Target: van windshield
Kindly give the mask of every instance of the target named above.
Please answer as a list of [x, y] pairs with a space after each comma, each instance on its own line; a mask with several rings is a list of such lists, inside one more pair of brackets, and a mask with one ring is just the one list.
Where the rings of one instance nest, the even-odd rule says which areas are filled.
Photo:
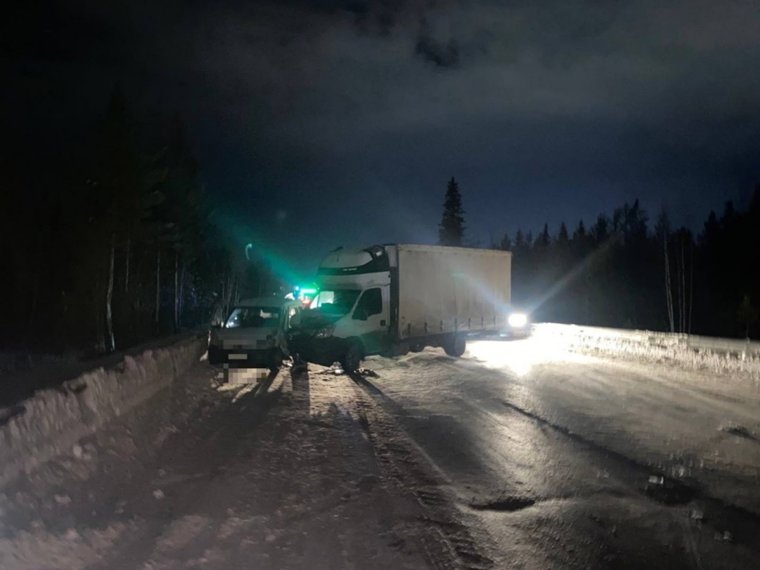
[[225, 323], [225, 328], [276, 328], [280, 320], [280, 307], [235, 307]]
[[323, 314], [335, 316], [342, 316], [348, 313], [353, 307], [361, 291], [357, 289], [342, 289], [338, 290], [321, 290], [309, 305], [310, 309], [320, 309]]

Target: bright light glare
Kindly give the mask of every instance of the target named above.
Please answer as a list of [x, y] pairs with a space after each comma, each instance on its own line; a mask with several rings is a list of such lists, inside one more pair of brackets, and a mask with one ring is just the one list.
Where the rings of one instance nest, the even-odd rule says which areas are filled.
[[568, 351], [566, 343], [542, 336], [538, 338], [532, 338], [516, 341], [480, 341], [468, 342], [468, 351], [472, 356], [481, 361], [490, 368], [508, 369], [521, 378], [526, 376], [537, 366], [550, 363], [565, 362], [577, 363], [586, 361], [588, 357]]
[[527, 315], [523, 313], [511, 313], [508, 318], [508, 323], [510, 327], [515, 328], [522, 328], [526, 326], [528, 321]]

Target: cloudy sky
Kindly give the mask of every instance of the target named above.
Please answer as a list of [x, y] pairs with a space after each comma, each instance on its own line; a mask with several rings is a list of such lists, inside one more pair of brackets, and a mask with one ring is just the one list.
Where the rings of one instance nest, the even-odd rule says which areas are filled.
[[501, 1], [479, 0], [307, 0], [118, 2], [72, 0], [64, 3], [22, 4], [0, 26], [4, 77], [11, 78], [0, 96], [4, 132], [16, 137], [44, 126], [52, 141], [65, 141], [103, 106], [117, 81], [142, 115], [178, 111], [188, 124], [209, 192], [218, 206], [218, 221], [244, 240], [252, 239], [306, 267], [333, 246], [395, 241], [435, 241], [446, 180], [455, 175], [463, 195], [470, 240], [486, 243], [507, 231], [577, 224], [639, 197], [653, 218], [663, 205], [675, 220], [698, 229], [710, 208], [721, 209], [726, 199], [742, 200], [760, 179], [760, 7], [758, 0]]

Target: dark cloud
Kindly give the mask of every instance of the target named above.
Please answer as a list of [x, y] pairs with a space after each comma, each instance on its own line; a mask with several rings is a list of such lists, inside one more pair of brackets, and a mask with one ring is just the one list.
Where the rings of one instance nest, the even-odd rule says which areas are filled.
[[760, 73], [759, 10], [751, 0], [716, 3], [705, 0], [606, 2], [451, 0], [385, 0], [279, 0], [204, 2], [103, 2], [76, 0], [51, 4], [40, 13], [25, 5], [1, 23], [2, 61], [11, 79], [0, 97], [4, 132], [22, 134], [54, 124], [63, 132], [76, 128], [65, 117], [83, 117], [102, 107], [113, 82], [121, 81], [136, 106], [181, 111], [191, 127], [212, 195], [246, 223], [272, 228], [270, 236], [294, 250], [305, 241], [299, 228], [330, 219], [309, 242], [316, 248], [352, 240], [434, 239], [441, 198], [448, 178], [460, 178], [472, 236], [487, 241], [488, 233], [590, 217], [639, 196], [651, 211], [670, 204], [675, 220], [697, 222], [711, 209], [760, 179]]
[[455, 67], [459, 64], [460, 52], [459, 48], [455, 40], [451, 39], [444, 42], [435, 39], [423, 32], [419, 35], [414, 49], [415, 53], [421, 57], [426, 61], [431, 63], [438, 67], [447, 68]]

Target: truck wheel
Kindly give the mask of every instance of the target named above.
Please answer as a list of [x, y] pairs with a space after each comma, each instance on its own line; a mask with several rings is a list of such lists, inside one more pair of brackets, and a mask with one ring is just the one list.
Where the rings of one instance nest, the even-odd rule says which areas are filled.
[[410, 351], [414, 353], [418, 353], [423, 351], [425, 347], [423, 344], [412, 344], [410, 347]]
[[446, 354], [455, 358], [461, 357], [464, 353], [466, 349], [466, 338], [462, 335], [454, 335], [449, 339], [443, 343], [443, 347]]
[[364, 355], [364, 351], [362, 345], [357, 341], [355, 341], [350, 343], [341, 360], [341, 365], [346, 373], [352, 373], [359, 369]]

